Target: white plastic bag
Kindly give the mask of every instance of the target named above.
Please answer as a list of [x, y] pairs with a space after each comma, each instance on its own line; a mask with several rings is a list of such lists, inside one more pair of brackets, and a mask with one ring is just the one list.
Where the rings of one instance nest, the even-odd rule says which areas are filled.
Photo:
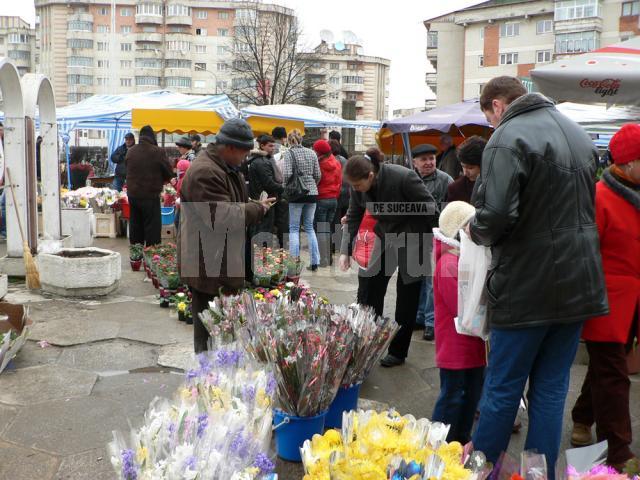
[[458, 315], [455, 319], [456, 331], [460, 334], [479, 337], [486, 340], [488, 336], [488, 329], [486, 317], [487, 306], [484, 291], [487, 272], [491, 262], [491, 253], [489, 248], [476, 245], [462, 229], [460, 235], [460, 256], [458, 270]]

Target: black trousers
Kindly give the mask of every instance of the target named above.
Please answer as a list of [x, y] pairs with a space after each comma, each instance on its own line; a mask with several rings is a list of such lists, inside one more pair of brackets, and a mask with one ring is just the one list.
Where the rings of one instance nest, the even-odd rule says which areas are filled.
[[251, 245], [256, 244], [260, 247], [273, 247], [273, 232], [276, 213], [275, 207], [268, 210], [260, 223], [253, 225], [248, 228], [249, 238]]
[[146, 246], [161, 244], [161, 233], [162, 225], [161, 216], [160, 199], [145, 199], [129, 197], [130, 213], [129, 236], [131, 244], [142, 244]]
[[[407, 357], [416, 319], [422, 282], [422, 277], [415, 279], [410, 283], [406, 283], [402, 280], [402, 276], [398, 273], [396, 287], [395, 321], [400, 325], [400, 329], [390, 344], [388, 353], [403, 360]], [[362, 304], [373, 307], [376, 313], [382, 317], [384, 308], [384, 299], [391, 276], [386, 274], [385, 269], [384, 254], [380, 270], [374, 275], [367, 277], [365, 273], [359, 280], [358, 296]]]
[[281, 197], [270, 211], [274, 209], [274, 223], [277, 237], [281, 248], [286, 248], [285, 243], [286, 240], [288, 245], [289, 223], [289, 206], [287, 201]]
[[194, 333], [194, 350], [196, 354], [203, 352], [208, 350], [208, 346], [209, 334], [202, 322], [200, 321], [199, 314], [208, 308], [209, 303], [216, 296], [191, 288], [192, 298], [192, 310]]

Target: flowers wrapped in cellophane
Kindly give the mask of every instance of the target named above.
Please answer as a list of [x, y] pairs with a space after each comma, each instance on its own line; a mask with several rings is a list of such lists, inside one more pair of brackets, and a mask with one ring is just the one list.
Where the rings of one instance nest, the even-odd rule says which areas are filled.
[[115, 190], [108, 188], [84, 187], [74, 190], [61, 192], [61, 200], [64, 207], [69, 208], [81, 208], [92, 207], [95, 213], [112, 213], [112, 207], [120, 200], [120, 194]]
[[274, 464], [268, 453], [271, 436], [271, 406], [276, 384], [272, 376], [232, 346], [198, 356], [197, 363], [187, 374], [185, 383], [178, 391], [172, 401], [156, 398], [146, 413], [143, 427], [131, 431], [128, 442], [122, 434], [114, 432], [114, 440], [109, 445], [112, 463], [121, 480], [179, 480], [188, 479], [209, 480], [259, 480], [275, 479]]
[[393, 410], [379, 412], [358, 410], [344, 414], [342, 431], [330, 430], [321, 436], [317, 435], [304, 443], [301, 452], [305, 473], [304, 480], [408, 480], [431, 479], [463, 480], [479, 478], [479, 474], [464, 466], [465, 453], [461, 444], [454, 442], [447, 444], [445, 440], [450, 427], [424, 419], [415, 419], [412, 415], [401, 416]]

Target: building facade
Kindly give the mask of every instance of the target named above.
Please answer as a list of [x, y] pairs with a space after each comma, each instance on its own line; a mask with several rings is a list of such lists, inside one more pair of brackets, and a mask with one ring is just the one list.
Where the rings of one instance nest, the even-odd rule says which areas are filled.
[[[319, 92], [318, 101], [326, 111], [346, 119], [367, 120], [385, 120], [389, 115], [388, 99], [389, 95], [389, 78], [390, 60], [383, 58], [363, 55], [361, 45], [349, 44], [336, 46], [323, 41], [314, 51], [315, 61], [312, 75], [316, 83], [315, 90]], [[362, 151], [375, 144], [375, 130], [356, 129], [354, 141], [355, 150]]]
[[231, 84], [230, 64], [233, 59], [234, 35], [236, 26], [247, 15], [254, 15], [256, 11], [267, 13], [274, 10], [293, 16], [293, 11], [281, 6], [256, 2], [204, 0], [35, 0], [36, 14], [39, 19], [40, 47], [40, 70], [52, 80], [58, 105], [78, 102], [95, 94], [117, 94], [167, 88], [187, 93], [202, 94], [224, 93]]
[[534, 87], [529, 78], [529, 71], [539, 65], [572, 55], [586, 52], [628, 39], [640, 33], [640, 0], [629, 1], [621, 0], [490, 0], [480, 4], [424, 21], [427, 32], [427, 58], [433, 68], [426, 78], [427, 84], [436, 95], [438, 106], [454, 103], [479, 96], [484, 84], [494, 77], [504, 75], [520, 77], [529, 88]]
[[0, 57], [8, 57], [13, 61], [21, 76], [22, 74], [36, 71], [36, 66], [39, 60], [37, 51], [36, 30], [31, 28], [30, 24], [19, 17], [15, 16], [0, 16]]

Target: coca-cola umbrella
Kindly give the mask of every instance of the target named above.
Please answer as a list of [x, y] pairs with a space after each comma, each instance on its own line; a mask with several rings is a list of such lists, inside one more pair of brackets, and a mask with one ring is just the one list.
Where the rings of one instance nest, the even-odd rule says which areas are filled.
[[568, 101], [578, 103], [605, 103], [609, 105], [640, 105], [640, 45], [640, 36], [630, 40], [602, 48], [591, 52], [560, 60], [551, 64], [538, 67], [530, 72], [532, 78], [541, 92], [559, 102]]

